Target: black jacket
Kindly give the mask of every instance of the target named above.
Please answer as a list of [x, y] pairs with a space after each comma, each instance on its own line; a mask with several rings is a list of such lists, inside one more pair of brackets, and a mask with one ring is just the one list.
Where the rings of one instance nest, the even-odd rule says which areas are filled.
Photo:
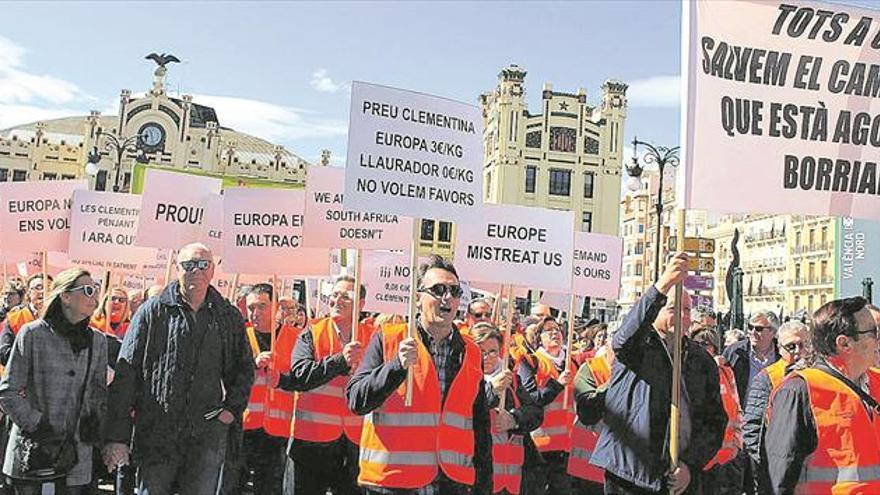
[[[747, 390], [749, 389], [751, 341], [747, 338], [730, 345], [723, 352], [723, 357], [733, 369], [739, 398], [741, 404], [747, 404]], [[767, 364], [772, 364], [780, 358], [775, 341], [774, 340], [773, 353]]]
[[[634, 306], [613, 338], [612, 343], [616, 356], [605, 398], [604, 428], [590, 462], [642, 488], [656, 491], [662, 489], [669, 466], [668, 441], [668, 422], [671, 404], [672, 362], [663, 342], [653, 327], [653, 322], [666, 302], [666, 298], [652, 285]], [[727, 417], [721, 401], [719, 375], [716, 363], [702, 347], [686, 339], [683, 346], [682, 380], [684, 384], [683, 395], [687, 393], [691, 431], [688, 446], [679, 457], [688, 467], [694, 481], [692, 487], [698, 487], [698, 477], [704, 465], [716, 454], [722, 443]]]
[[254, 377], [253, 359], [246, 339], [244, 321], [239, 311], [225, 300], [213, 287], [209, 287], [207, 296], [196, 316], [178, 293], [179, 283], [175, 281], [167, 286], [160, 296], [148, 300], [138, 309], [124, 338], [116, 368], [115, 378], [109, 388], [109, 408], [105, 436], [109, 442], [129, 443], [135, 425], [133, 451], [136, 455], [156, 459], [182, 448], [193, 438], [211, 430], [204, 415], [219, 408], [228, 409], [239, 421], [247, 404]]

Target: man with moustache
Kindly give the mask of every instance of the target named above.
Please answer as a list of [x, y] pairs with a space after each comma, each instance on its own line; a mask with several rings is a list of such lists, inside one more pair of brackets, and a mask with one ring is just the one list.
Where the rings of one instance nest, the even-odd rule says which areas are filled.
[[[481, 351], [470, 337], [462, 335], [453, 323], [462, 291], [454, 265], [435, 255], [419, 268], [417, 337], [409, 337], [407, 324], [386, 325], [375, 332], [368, 345], [359, 368], [348, 384], [346, 391], [349, 407], [357, 414], [365, 415], [361, 439], [359, 483], [368, 494], [453, 495], [490, 492], [492, 483], [491, 446], [489, 408], [497, 405], [498, 399], [483, 379]], [[405, 406], [406, 377], [409, 369], [413, 372], [411, 406]]]
[[109, 388], [108, 413], [105, 430], [104, 462], [110, 470], [129, 462], [129, 444], [132, 460], [137, 464], [139, 493], [170, 494], [175, 486], [183, 494], [216, 493], [226, 452], [230, 424], [241, 419], [254, 378], [254, 362], [246, 340], [244, 320], [239, 312], [210, 284], [214, 273], [214, 264], [211, 250], [201, 243], [185, 245], [179, 252], [176, 262], [178, 279], [170, 283], [159, 296], [146, 301], [133, 319], [124, 339], [117, 364], [115, 378]]

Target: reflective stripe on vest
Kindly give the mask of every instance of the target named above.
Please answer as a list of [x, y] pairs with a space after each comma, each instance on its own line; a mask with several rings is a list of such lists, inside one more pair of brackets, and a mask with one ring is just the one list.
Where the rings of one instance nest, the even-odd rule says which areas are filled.
[[[799, 494], [832, 493], [836, 495], [880, 493], [880, 414], [870, 416], [860, 397], [845, 384], [827, 373], [818, 369], [809, 368], [792, 372], [806, 381], [812, 414], [815, 420], [818, 443], [813, 453], [807, 457], [795, 492]], [[870, 394], [875, 397], [880, 396], [880, 373], [869, 369], [867, 377]]]
[[[492, 443], [493, 477], [493, 494], [505, 490], [512, 495], [520, 493], [522, 473], [522, 466], [524, 462], [523, 436], [519, 434], [512, 434], [508, 432], [496, 432], [497, 411], [493, 409], [490, 413], [490, 427]], [[512, 393], [514, 407], [519, 407], [519, 402], [516, 395], [516, 384], [514, 381]]]
[[[332, 442], [340, 438], [343, 434], [356, 445], [360, 441], [362, 418], [351, 412], [344, 397], [344, 389], [348, 381], [349, 376], [339, 375], [327, 383], [312, 390], [298, 393], [290, 431], [292, 437], [306, 441], [324, 443]], [[339, 338], [335, 324], [331, 318], [325, 318], [312, 323], [308, 330], [312, 336], [314, 359], [320, 361], [328, 357], [342, 352], [343, 344]], [[363, 347], [366, 347], [369, 336], [368, 326], [359, 325], [356, 337]]]
[[[264, 427], [266, 407], [268, 377], [265, 371], [259, 370], [255, 373], [255, 379], [251, 389], [247, 406], [243, 416], [243, 430], [256, 430]], [[249, 327], [248, 331], [253, 331]]]
[[[290, 435], [292, 418], [296, 394], [278, 389], [273, 389], [266, 399], [267, 409], [264, 421], [264, 429], [269, 435], [286, 439]], [[270, 365], [272, 369], [282, 373], [291, 370], [291, 358], [293, 349], [300, 332], [299, 328], [283, 325], [280, 330], [275, 341], [275, 347]]]
[[[604, 484], [604, 470], [591, 464], [590, 460], [599, 438], [599, 432], [605, 426], [601, 422], [594, 426], [588, 427], [579, 422], [576, 418], [571, 429], [571, 452], [568, 460], [567, 473], [575, 477]], [[587, 365], [597, 388], [604, 386], [610, 378], [611, 368], [607, 360], [603, 357], [597, 357], [588, 360], [583, 366]]]
[[[417, 363], [412, 369], [415, 374], [413, 382], [412, 406], [404, 406], [405, 384], [392, 392], [381, 405], [364, 419], [361, 441], [360, 471], [358, 480], [360, 484], [388, 488], [417, 489], [432, 483], [440, 468], [450, 480], [471, 486], [475, 482], [472, 408], [478, 394], [482, 392], [479, 386], [482, 375], [480, 350], [469, 337], [453, 335], [464, 340], [465, 349], [461, 367], [448, 389], [446, 400], [442, 401], [437, 371], [430, 355], [422, 342], [418, 340]], [[407, 337], [407, 325], [386, 325], [381, 329], [385, 361], [396, 359], [399, 343]]]
[[[569, 451], [571, 447], [570, 429], [575, 417], [574, 410], [573, 387], [567, 387], [557, 395], [554, 401], [544, 407], [544, 420], [539, 428], [531, 432], [531, 436], [538, 450], [542, 452], [555, 451]], [[536, 379], [539, 387], [544, 387], [550, 379], [558, 379], [559, 373], [552, 361], [541, 353], [535, 353], [538, 364]], [[563, 409], [562, 405], [565, 394], [569, 394], [568, 409]]]
[[719, 372], [720, 392], [724, 409], [728, 419], [725, 429], [722, 446], [711, 460], [705, 466], [702, 470], [707, 471], [718, 465], [726, 464], [734, 458], [742, 447], [742, 433], [741, 429], [742, 415], [733, 369], [727, 365], [718, 365]]

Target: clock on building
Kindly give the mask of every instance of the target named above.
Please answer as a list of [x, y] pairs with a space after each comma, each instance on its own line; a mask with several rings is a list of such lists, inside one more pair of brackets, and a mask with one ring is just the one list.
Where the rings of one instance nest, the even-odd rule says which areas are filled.
[[161, 150], [164, 146], [165, 138], [166, 134], [164, 128], [158, 123], [151, 122], [143, 125], [139, 131], [139, 143], [141, 148], [146, 152], [155, 152]]

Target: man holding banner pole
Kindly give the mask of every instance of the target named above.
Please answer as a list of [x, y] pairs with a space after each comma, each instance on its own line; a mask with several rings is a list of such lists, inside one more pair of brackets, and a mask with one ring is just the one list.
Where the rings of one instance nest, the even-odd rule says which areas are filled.
[[[330, 316], [313, 322], [298, 338], [294, 348], [289, 372], [277, 377], [277, 386], [284, 390], [297, 392], [297, 400], [290, 431], [291, 439], [288, 447], [287, 480], [293, 470], [293, 487], [285, 486], [285, 493], [306, 494], [323, 494], [329, 489], [336, 495], [353, 495], [361, 492], [357, 485], [358, 465], [358, 446], [361, 436], [362, 418], [352, 412], [346, 403], [344, 390], [352, 371], [356, 369], [372, 332], [368, 325], [359, 324], [355, 330], [354, 324], [366, 297], [365, 287], [361, 284], [356, 298], [355, 281], [352, 276], [341, 276], [336, 280], [329, 298]], [[355, 310], [355, 299], [359, 302]]]
[[[605, 426], [590, 462], [605, 470], [605, 494], [619, 494], [700, 493], [699, 473], [721, 446], [727, 419], [721, 400], [717, 365], [704, 349], [689, 340], [683, 341], [679, 435], [680, 462], [675, 470], [670, 469], [669, 436], [669, 416], [673, 375], [672, 340], [675, 324], [674, 287], [686, 277], [688, 257], [683, 253], [675, 253], [658, 282], [651, 286], [634, 306], [613, 338], [611, 343], [616, 359], [606, 397], [604, 420]], [[683, 329], [689, 328], [689, 299], [684, 291], [682, 299], [681, 324]]]
[[[370, 494], [458, 495], [491, 491], [492, 476], [489, 408], [499, 401], [483, 379], [481, 351], [470, 337], [462, 335], [453, 323], [462, 291], [454, 265], [435, 255], [419, 268], [417, 285], [419, 313], [416, 318], [418, 334], [416, 338], [408, 337], [408, 324], [384, 325], [371, 339], [359, 368], [345, 389], [349, 405], [356, 414], [365, 415], [361, 439], [359, 484]], [[412, 404], [406, 407], [404, 386], [408, 369], [413, 371]]]

